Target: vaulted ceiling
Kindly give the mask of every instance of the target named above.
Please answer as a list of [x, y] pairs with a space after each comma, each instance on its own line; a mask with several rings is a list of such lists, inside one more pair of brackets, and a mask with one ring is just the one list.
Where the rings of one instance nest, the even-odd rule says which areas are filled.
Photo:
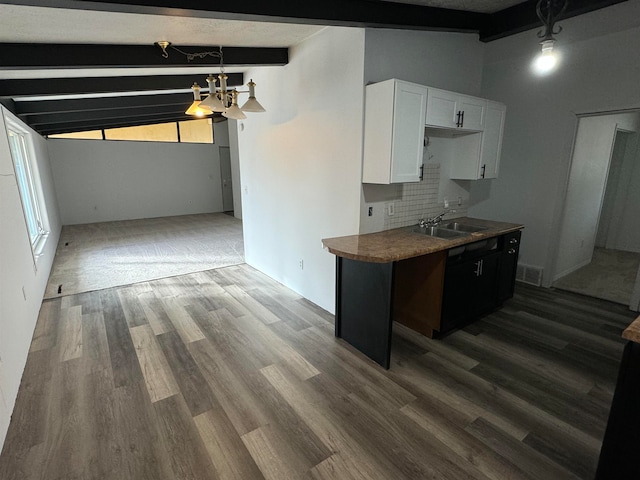
[[[288, 63], [288, 49], [328, 25], [363, 27], [466, 32], [477, 32], [481, 40], [487, 42], [539, 26], [535, 0], [395, 0], [310, 0], [290, 2], [269, 2], [262, 0], [227, 2], [207, 0], [22, 0], [0, 1], [0, 102], [42, 135], [189, 119], [183, 113], [193, 97], [187, 87], [196, 82], [203, 86], [207, 73], [218, 71], [219, 60], [210, 56], [188, 61], [184, 55], [170, 49], [166, 59], [154, 41], [168, 40], [185, 52], [214, 51], [223, 46], [225, 68], [232, 86], [240, 86], [247, 82], [242, 73], [249, 66], [280, 66]], [[570, 0], [564, 19], [621, 2], [626, 0]]]

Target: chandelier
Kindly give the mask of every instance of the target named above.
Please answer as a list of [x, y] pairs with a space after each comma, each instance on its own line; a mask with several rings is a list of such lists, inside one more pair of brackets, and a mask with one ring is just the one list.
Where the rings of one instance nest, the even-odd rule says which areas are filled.
[[[224, 71], [222, 46], [218, 47], [218, 51], [208, 51], [192, 53], [185, 52], [173, 46], [167, 41], [160, 41], [155, 43], [162, 51], [162, 56], [167, 59], [169, 55], [167, 48], [171, 48], [186, 57], [188, 61], [209, 56], [219, 59], [220, 74], [216, 77], [211, 74], [206, 78], [210, 94], [203, 100], [201, 96], [201, 87], [195, 82], [192, 87], [194, 98], [193, 102], [184, 114], [202, 117], [216, 112], [227, 118], [238, 120], [246, 119], [245, 112], [266, 112], [255, 96], [255, 84], [252, 79], [247, 85], [248, 90], [244, 91], [233, 89], [229, 90], [227, 86], [227, 76]], [[242, 107], [238, 107], [238, 95], [248, 93], [249, 97]]]
[[537, 57], [535, 67], [541, 73], [547, 73], [554, 69], [557, 63], [557, 57], [553, 49], [556, 41], [553, 36], [558, 34], [562, 31], [562, 27], [558, 26], [555, 30], [555, 24], [558, 19], [565, 11], [568, 4], [568, 0], [538, 0], [536, 11], [538, 16], [543, 24], [544, 30], [540, 30], [537, 35], [541, 39], [540, 43], [541, 47], [541, 54]]

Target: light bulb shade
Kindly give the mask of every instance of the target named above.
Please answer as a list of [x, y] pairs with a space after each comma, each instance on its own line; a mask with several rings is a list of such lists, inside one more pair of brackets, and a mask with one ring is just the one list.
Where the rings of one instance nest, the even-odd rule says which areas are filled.
[[209, 88], [209, 96], [203, 100], [201, 104], [201, 108], [207, 108], [214, 112], [223, 112], [226, 106], [220, 99], [217, 93], [215, 84], [216, 80], [213, 75], [209, 75], [206, 80], [208, 84]]
[[202, 102], [199, 100], [195, 100], [185, 112], [185, 114], [190, 115], [201, 117], [212, 114], [212, 111], [208, 108], [200, 106]]
[[200, 105], [203, 108], [208, 108], [214, 112], [224, 112], [225, 108], [225, 104], [221, 101], [218, 95], [214, 89], [209, 95]]
[[238, 106], [237, 104], [232, 104], [226, 111], [222, 113], [224, 117], [237, 120], [241, 120], [246, 119], [246, 115], [243, 112]]
[[232, 99], [231, 106], [226, 109], [222, 114], [224, 117], [232, 119], [239, 120], [246, 119], [246, 116], [238, 106], [237, 102], [238, 92], [232, 89], [231, 94]]
[[249, 112], [264, 112], [266, 111], [262, 105], [257, 101], [255, 97], [249, 97], [249, 99], [244, 104], [241, 108], [242, 111]]
[[255, 93], [255, 87], [256, 85], [251, 78], [251, 80], [247, 85], [249, 89], [249, 98], [241, 108], [243, 111], [250, 112], [266, 112], [263, 106], [256, 100]]
[[205, 106], [203, 107], [200, 106], [201, 102], [200, 91], [200, 86], [195, 82], [191, 88], [193, 90], [194, 100], [193, 102], [185, 112], [185, 114], [190, 115], [201, 117], [207, 115], [211, 114], [211, 109]]

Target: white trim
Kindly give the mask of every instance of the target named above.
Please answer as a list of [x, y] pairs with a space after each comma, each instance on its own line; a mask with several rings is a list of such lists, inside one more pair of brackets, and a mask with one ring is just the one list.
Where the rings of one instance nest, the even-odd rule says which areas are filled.
[[591, 263], [591, 259], [584, 261], [577, 265], [572, 266], [571, 268], [565, 270], [565, 271], [555, 274], [554, 274], [553, 278], [553, 282], [554, 282], [575, 271]]
[[[26, 233], [30, 244], [33, 259], [34, 271], [37, 271], [37, 262], [43, 251], [49, 234], [48, 220], [37, 162], [37, 158], [32, 137], [33, 133], [4, 112], [3, 116], [5, 124], [5, 133], [7, 137], [14, 174], [19, 193], [25, 224]], [[20, 185], [15, 157], [10, 136], [10, 132], [20, 137], [25, 158], [21, 159], [22, 166], [25, 171], [28, 192], [24, 192]], [[25, 194], [33, 212], [37, 232], [32, 238], [25, 202]]]

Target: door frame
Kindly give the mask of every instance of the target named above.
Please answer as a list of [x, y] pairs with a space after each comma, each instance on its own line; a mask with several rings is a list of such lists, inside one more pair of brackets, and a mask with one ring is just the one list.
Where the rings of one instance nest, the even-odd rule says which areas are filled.
[[[554, 221], [552, 222], [555, 232], [552, 238], [553, 251], [547, 262], [550, 281], [543, 282], [543, 286], [551, 287], [556, 280], [555, 278], [557, 271], [557, 263], [560, 252], [560, 240], [566, 212], [566, 206], [569, 188], [579, 126], [581, 118], [606, 115], [614, 115], [628, 113], [636, 113], [640, 114], [640, 107], [626, 109], [583, 113], [575, 114], [575, 123], [573, 137], [573, 141], [568, 164], [565, 174], [565, 179], [562, 189], [560, 205], [557, 206]], [[628, 306], [630, 310], [640, 312], [640, 269], [639, 267], [636, 277], [631, 299]], [[605, 191], [611, 163], [611, 158], [610, 156], [605, 181]], [[600, 204], [600, 211], [598, 217], [598, 223], [602, 212], [602, 203], [604, 199], [604, 191]], [[619, 130], [616, 124], [616, 132]]]

